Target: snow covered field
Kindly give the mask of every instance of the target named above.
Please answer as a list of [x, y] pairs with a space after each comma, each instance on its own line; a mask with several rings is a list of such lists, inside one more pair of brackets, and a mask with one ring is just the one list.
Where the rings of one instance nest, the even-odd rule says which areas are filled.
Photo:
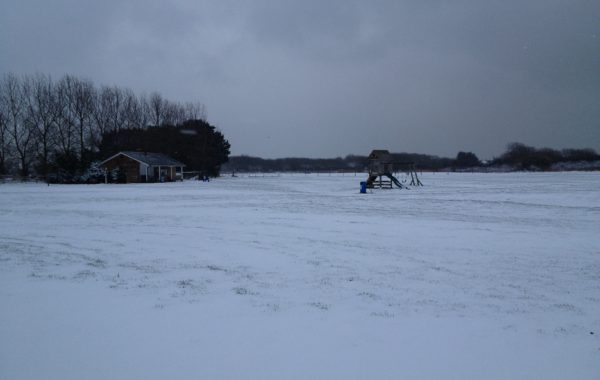
[[357, 192], [364, 175], [282, 175], [278, 177], [222, 178], [209, 183], [191, 182], [166, 184], [46, 186], [42, 184], [0, 184], [0, 379], [529, 379], [600, 379], [600, 173], [565, 173], [453, 174], [423, 174], [424, 187], [407, 191], [381, 190], [364, 195]]

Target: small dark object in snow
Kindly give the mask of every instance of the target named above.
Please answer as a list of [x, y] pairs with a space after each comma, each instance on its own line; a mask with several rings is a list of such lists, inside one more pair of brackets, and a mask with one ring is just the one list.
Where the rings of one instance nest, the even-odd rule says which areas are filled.
[[590, 331], [590, 335], [594, 335], [594, 334], [593, 330], [591, 333]]

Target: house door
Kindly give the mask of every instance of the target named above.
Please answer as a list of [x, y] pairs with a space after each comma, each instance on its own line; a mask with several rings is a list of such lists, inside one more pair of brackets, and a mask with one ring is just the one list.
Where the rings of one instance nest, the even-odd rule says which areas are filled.
[[169, 180], [168, 167], [154, 167], [154, 176], [157, 182], [164, 182]]

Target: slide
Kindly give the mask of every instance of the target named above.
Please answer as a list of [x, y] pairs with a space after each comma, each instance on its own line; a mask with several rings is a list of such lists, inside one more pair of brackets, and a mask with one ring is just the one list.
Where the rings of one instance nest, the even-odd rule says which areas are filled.
[[403, 188], [407, 188], [406, 186], [402, 185], [396, 177], [395, 177], [390, 173], [384, 173], [396, 186], [402, 189]]

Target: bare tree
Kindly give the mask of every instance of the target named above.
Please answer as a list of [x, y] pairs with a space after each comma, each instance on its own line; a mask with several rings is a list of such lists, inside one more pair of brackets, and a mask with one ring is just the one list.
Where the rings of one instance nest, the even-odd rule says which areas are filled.
[[94, 121], [93, 142], [95, 146], [99, 145], [102, 135], [109, 131], [110, 129], [112, 119], [111, 108], [112, 88], [103, 86], [100, 90], [95, 92], [93, 116]]
[[3, 104], [2, 108], [5, 109], [5, 115], [8, 134], [11, 139], [19, 161], [20, 173], [23, 176], [27, 176], [29, 172], [34, 133], [26, 117], [26, 105], [22, 82], [18, 77], [13, 74], [7, 74], [3, 77], [2, 92], [0, 95], [0, 100]]
[[123, 126], [123, 122], [122, 117], [123, 115], [122, 110], [124, 106], [124, 98], [123, 91], [118, 87], [114, 86], [109, 88], [107, 93], [108, 99], [109, 111], [111, 116], [110, 121], [110, 130], [119, 131]]
[[64, 155], [69, 155], [73, 153], [73, 146], [75, 138], [75, 117], [72, 112], [70, 105], [71, 92], [74, 85], [72, 82], [72, 77], [67, 76], [62, 78], [57, 84], [56, 93], [57, 105], [57, 112], [58, 118], [56, 128], [57, 138], [56, 142], [58, 151]]
[[79, 156], [82, 161], [84, 159], [86, 148], [86, 139], [90, 134], [90, 127], [93, 113], [94, 87], [91, 81], [79, 79], [71, 76], [66, 76], [65, 79], [69, 112], [72, 118], [77, 136], [79, 145]]
[[185, 114], [184, 119], [187, 120], [201, 120], [206, 121], [206, 112], [205, 105], [201, 103], [197, 102], [187, 102], [184, 106], [184, 110]]
[[26, 77], [24, 84], [24, 91], [26, 103], [27, 119], [31, 124], [35, 137], [37, 152], [39, 159], [39, 165], [44, 178], [47, 180], [51, 152], [54, 145], [54, 132], [56, 128], [58, 116], [56, 93], [54, 84], [50, 76], [38, 74], [33, 77]]
[[[7, 161], [9, 153], [8, 152], [8, 129], [3, 103], [0, 99], [0, 174], [7, 174]], [[0, 81], [0, 94], [2, 94], [3, 90], [2, 84]]]
[[165, 100], [163, 108], [164, 110], [164, 115], [162, 124], [169, 125], [173, 126], [182, 123], [185, 119], [185, 110], [183, 106], [178, 103], [172, 102]]
[[98, 146], [104, 134], [111, 131], [117, 131], [127, 126], [127, 121], [123, 119], [128, 116], [125, 107], [136, 107], [131, 104], [127, 105], [126, 95], [123, 90], [115, 86], [109, 87], [103, 85], [95, 97], [93, 112], [94, 125], [93, 138], [94, 144]]
[[122, 120], [123, 127], [128, 129], [137, 128], [142, 128], [143, 126], [141, 123], [143, 117], [142, 113], [142, 109], [139, 103], [138, 99], [133, 91], [129, 89], [122, 90], [123, 98], [123, 106], [120, 111], [121, 111], [121, 115], [120, 119]]
[[93, 133], [92, 129], [93, 125], [94, 96], [95, 90], [93, 83], [89, 80], [78, 81], [76, 94], [75, 111], [76, 115], [77, 115], [80, 152], [80, 156], [83, 162], [86, 150], [93, 150], [91, 145]]
[[151, 109], [149, 101], [145, 94], [143, 94], [138, 98], [138, 102], [140, 107], [140, 127], [142, 128], [146, 128], [152, 118], [151, 113]]
[[166, 102], [160, 94], [154, 91], [150, 96], [148, 102], [150, 110], [151, 119], [154, 126], [159, 126], [164, 123], [165, 103]]

